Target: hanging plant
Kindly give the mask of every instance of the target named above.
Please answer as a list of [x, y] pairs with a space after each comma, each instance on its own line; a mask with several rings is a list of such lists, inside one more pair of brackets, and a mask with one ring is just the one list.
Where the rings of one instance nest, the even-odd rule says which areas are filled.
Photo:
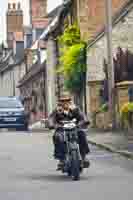
[[78, 26], [77, 27], [77, 23], [73, 23], [75, 24], [69, 26], [65, 28], [63, 35], [62, 35], [59, 37], [58, 38], [60, 44], [67, 47], [74, 45], [72, 44], [76, 44], [80, 43], [80, 30]]
[[80, 31], [77, 25], [75, 24], [66, 28], [63, 35], [60, 37], [59, 38], [59, 42], [61, 47], [60, 49], [61, 55], [59, 61], [60, 59], [60, 64], [58, 69], [58, 73], [60, 73], [64, 75], [65, 80], [65, 84], [66, 88], [73, 92], [76, 91], [80, 91], [83, 87], [83, 81], [85, 76], [84, 75], [86, 71], [86, 45], [80, 38]]

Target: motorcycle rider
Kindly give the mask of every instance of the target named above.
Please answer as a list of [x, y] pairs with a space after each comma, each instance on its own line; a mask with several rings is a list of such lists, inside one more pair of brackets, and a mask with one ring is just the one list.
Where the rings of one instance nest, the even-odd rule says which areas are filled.
[[[77, 123], [77, 124], [84, 125], [84, 124], [87, 120], [85, 116], [80, 110], [78, 107], [74, 106], [72, 106], [71, 101], [71, 97], [67, 96], [66, 96], [59, 99], [59, 102], [55, 110], [50, 114], [49, 119], [50, 123], [51, 123], [54, 125], [55, 131], [53, 138], [54, 148], [55, 146], [54, 154], [55, 158], [59, 160], [60, 160], [60, 162], [58, 166], [58, 169], [60, 169], [60, 165], [61, 166], [64, 159], [65, 151], [64, 145], [62, 141], [61, 135], [61, 131], [59, 127], [60, 127], [61, 121], [67, 121], [71, 120], [76, 119]], [[83, 162], [88, 162], [85, 157], [90, 151], [88, 144], [86, 135], [84, 131], [83, 130], [79, 130], [78, 133], [78, 139], [80, 151]]]

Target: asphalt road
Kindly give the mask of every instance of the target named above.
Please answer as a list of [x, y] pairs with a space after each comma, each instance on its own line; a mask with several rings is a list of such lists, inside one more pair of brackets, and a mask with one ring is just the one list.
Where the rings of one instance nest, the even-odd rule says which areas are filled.
[[95, 147], [91, 147], [92, 152], [89, 157], [91, 161], [91, 167], [83, 173], [79, 182], [75, 182], [66, 176], [61, 174], [60, 172], [56, 172], [56, 162], [52, 156], [53, 152], [51, 140], [51, 136], [46, 133], [33, 133], [33, 134], [21, 132], [0, 132], [0, 200], [69, 200], [90, 200], [133, 200], [133, 161], [112, 154], [105, 151], [101, 151]]

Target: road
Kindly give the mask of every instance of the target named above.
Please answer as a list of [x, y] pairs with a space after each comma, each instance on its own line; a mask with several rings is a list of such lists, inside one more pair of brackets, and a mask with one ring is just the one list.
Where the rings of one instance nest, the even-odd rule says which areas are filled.
[[91, 167], [83, 173], [79, 182], [74, 182], [66, 176], [61, 174], [60, 172], [56, 172], [56, 161], [52, 158], [53, 148], [52, 150], [51, 136], [46, 133], [38, 133], [10, 132], [0, 132], [0, 200], [69, 200], [82, 200], [80, 199], [86, 200], [90, 199], [95, 200], [133, 200], [133, 161], [123, 158], [117, 155], [114, 155], [105, 151], [100, 150], [95, 147], [91, 147], [92, 154], [89, 157], [91, 161]]

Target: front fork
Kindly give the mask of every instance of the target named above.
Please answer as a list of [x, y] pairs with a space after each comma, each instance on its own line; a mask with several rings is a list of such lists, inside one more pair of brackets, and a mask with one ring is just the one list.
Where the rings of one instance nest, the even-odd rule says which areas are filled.
[[73, 151], [77, 151], [78, 155], [78, 160], [81, 161], [82, 159], [80, 152], [79, 145], [80, 144], [77, 144], [76, 140], [75, 142], [69, 143], [69, 150], [70, 150], [69, 154], [71, 155], [72, 150]]
[[65, 137], [63, 138], [65, 142], [66, 148], [66, 153], [65, 158], [67, 165], [67, 167], [70, 167], [71, 166], [71, 162], [72, 158], [71, 157], [71, 153], [72, 151], [76, 151], [78, 154], [78, 159], [81, 163], [82, 159], [80, 152], [79, 143], [78, 145], [77, 141], [73, 141], [69, 142], [67, 139], [66, 133], [65, 130], [63, 136]]

